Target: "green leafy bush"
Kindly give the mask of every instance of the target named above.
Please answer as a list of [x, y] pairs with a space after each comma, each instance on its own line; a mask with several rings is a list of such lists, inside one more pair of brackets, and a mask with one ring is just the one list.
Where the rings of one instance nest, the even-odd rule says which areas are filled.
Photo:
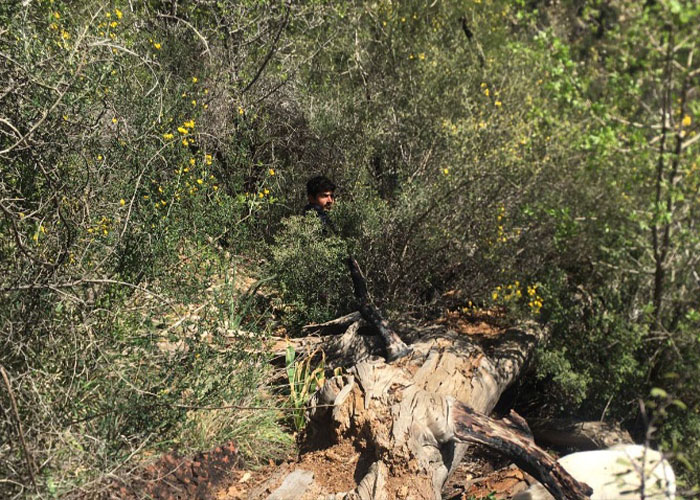
[[274, 274], [279, 289], [281, 302], [287, 310], [286, 319], [289, 325], [300, 326], [307, 323], [327, 320], [352, 310], [352, 289], [346, 262], [348, 251], [347, 245], [343, 239], [338, 236], [325, 233], [320, 221], [315, 212], [311, 211], [304, 216], [293, 216], [285, 220], [271, 248], [271, 258], [268, 271]]
[[[248, 299], [232, 291], [221, 306], [229, 312], [183, 334], [171, 309], [197, 304], [225, 279], [230, 254], [243, 253], [250, 267], [266, 252], [290, 326], [327, 319], [352, 309], [352, 291], [344, 260], [349, 250], [361, 264], [376, 302], [386, 313], [426, 317], [440, 312], [448, 300], [502, 308], [515, 320], [532, 316], [550, 325], [553, 335], [538, 355], [540, 383], [551, 390], [550, 406], [635, 421], [638, 398], [656, 386], [685, 401], [688, 411], [673, 410], [659, 436], [684, 443], [697, 442], [698, 314], [698, 125], [697, 57], [690, 57], [698, 32], [700, 10], [693, 2], [510, 2], [505, 0], [422, 2], [178, 2], [176, 12], [168, 2], [37, 1], [0, 3], [0, 308], [0, 361], [7, 370], [37, 470], [39, 494], [63, 492], [98, 477], [159, 438], [192, 444], [256, 427], [275, 441], [273, 414], [253, 414], [237, 427], [222, 416], [202, 418], [182, 407], [202, 399], [213, 405], [228, 399], [250, 401], [264, 372], [261, 357], [251, 356], [252, 374], [224, 368], [245, 366], [244, 351], [257, 350], [267, 317], [263, 307], [234, 315]], [[305, 179], [321, 171], [339, 183], [340, 201], [332, 212], [339, 235], [324, 235], [315, 217], [298, 217]], [[23, 452], [0, 444], [0, 488], [26, 493], [30, 475]], [[157, 346], [161, 329], [188, 348], [167, 357]], [[16, 439], [14, 416], [6, 412], [0, 426], [2, 444]], [[256, 338], [228, 344], [219, 330], [233, 334], [245, 326]], [[3, 409], [9, 408], [8, 396], [0, 392]]]

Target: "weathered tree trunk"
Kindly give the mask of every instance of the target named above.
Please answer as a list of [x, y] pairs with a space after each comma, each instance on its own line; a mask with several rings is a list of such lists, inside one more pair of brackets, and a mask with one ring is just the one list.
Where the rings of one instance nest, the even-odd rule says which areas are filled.
[[[534, 325], [505, 331], [495, 337], [476, 340], [478, 336], [460, 335], [441, 326], [402, 326], [398, 334], [412, 347], [409, 355], [389, 364], [384, 360], [385, 347], [374, 329], [368, 326], [361, 314], [356, 313], [328, 323], [307, 327], [307, 333], [317, 336], [314, 341], [299, 342], [298, 346], [323, 346], [330, 367], [345, 367], [345, 373], [327, 380], [309, 404], [307, 433], [304, 438], [300, 467], [304, 467], [305, 455], [322, 452], [328, 469], [335, 472], [334, 482], [320, 478], [296, 498], [361, 499], [440, 499], [442, 487], [467, 450], [468, 442], [481, 443], [509, 456], [515, 463], [541, 481], [556, 498], [586, 498], [590, 490], [570, 477], [553, 459], [535, 445], [523, 420], [516, 414], [499, 422], [487, 417], [506, 388], [515, 380], [542, 333]], [[353, 488], [337, 491], [335, 484], [349, 484], [340, 475], [351, 469]], [[333, 452], [349, 448], [357, 451], [351, 455]]]
[[535, 439], [538, 443], [559, 450], [592, 450], [608, 448], [621, 443], [628, 444], [634, 443], [629, 433], [616, 424], [594, 421], [577, 421], [569, 419], [537, 419], [528, 421]]

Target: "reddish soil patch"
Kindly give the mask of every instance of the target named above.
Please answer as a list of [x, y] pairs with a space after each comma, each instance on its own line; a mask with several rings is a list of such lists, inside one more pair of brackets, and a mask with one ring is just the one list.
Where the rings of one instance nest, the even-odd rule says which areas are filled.
[[135, 499], [150, 498], [158, 500], [205, 499], [213, 498], [213, 488], [229, 477], [234, 469], [238, 469], [242, 463], [237, 448], [230, 442], [208, 452], [200, 453], [191, 458], [185, 458], [172, 454], [163, 455], [154, 463], [126, 477], [114, 481], [113, 486], [109, 487], [103, 498]]
[[508, 459], [495, 455], [489, 450], [479, 445], [474, 445], [463, 462], [462, 461], [443, 488], [442, 493], [443, 498], [450, 500], [484, 499], [488, 498], [507, 499], [522, 491], [535, 481], [531, 476], [520, 470], [517, 466], [509, 464]]
[[[308, 452], [302, 456], [298, 467], [302, 469], [312, 471], [314, 475], [314, 481], [327, 491], [336, 491], [340, 492], [352, 490], [366, 472], [366, 468], [361, 461], [361, 454], [350, 441], [345, 440], [338, 444], [326, 449]], [[359, 474], [361, 468], [365, 469]]]
[[484, 310], [476, 311], [455, 309], [445, 311], [442, 316], [435, 321], [436, 324], [442, 324], [458, 333], [466, 335], [475, 335], [489, 337], [501, 335], [506, 329], [499, 325], [499, 320], [503, 320], [503, 313], [497, 310]]
[[228, 476], [226, 480], [211, 489], [211, 499], [220, 500], [241, 500], [255, 498], [266, 498], [274, 489], [281, 481], [284, 477], [287, 467], [283, 466], [270, 465], [255, 471], [235, 470]]
[[478, 499], [488, 497], [498, 499], [507, 499], [524, 490], [529, 486], [524, 474], [516, 465], [514, 465], [495, 471], [488, 476], [476, 479], [472, 483], [463, 494], [463, 498], [473, 498]]

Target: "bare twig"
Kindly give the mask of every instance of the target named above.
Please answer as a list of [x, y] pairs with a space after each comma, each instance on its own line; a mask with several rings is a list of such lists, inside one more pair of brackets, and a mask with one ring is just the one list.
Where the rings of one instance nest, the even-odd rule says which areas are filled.
[[158, 13], [158, 17], [167, 18], [173, 19], [183, 23], [191, 29], [197, 36], [201, 40], [205, 47], [205, 49], [201, 54], [207, 54], [211, 60], [211, 53], [207, 39], [190, 23], [183, 19], [174, 15]]
[[30, 478], [35, 490], [37, 490], [37, 484], [35, 478], [35, 466], [32, 455], [28, 449], [25, 438], [13, 391], [11, 386], [10, 381], [4, 366], [0, 365], [0, 372], [6, 386], [11, 404], [17, 430], [23, 450]]
[[291, 7], [289, 3], [286, 4], [287, 7], [284, 18], [277, 32], [270, 48], [266, 56], [255, 75], [242, 91], [242, 93], [246, 93], [255, 83], [259, 78], [275, 52], [277, 48], [277, 44], [284, 29], [288, 23]]

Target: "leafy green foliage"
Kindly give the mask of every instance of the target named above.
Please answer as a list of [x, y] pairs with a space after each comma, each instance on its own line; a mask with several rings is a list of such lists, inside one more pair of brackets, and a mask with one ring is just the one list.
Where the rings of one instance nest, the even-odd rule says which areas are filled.
[[311, 211], [304, 216], [294, 216], [287, 219], [277, 236], [271, 250], [272, 255], [269, 271], [275, 275], [282, 303], [287, 310], [286, 317], [290, 324], [298, 326], [311, 322], [324, 321], [351, 310], [352, 292], [345, 262], [348, 254], [347, 245], [340, 237], [326, 234], [316, 213]]
[[317, 366], [312, 369], [311, 362], [318, 353], [314, 352], [301, 360], [296, 360], [296, 353], [292, 345], [288, 345], [285, 355], [285, 363], [290, 392], [289, 397], [289, 402], [294, 411], [293, 416], [293, 420], [294, 428], [298, 431], [302, 430], [306, 424], [305, 413], [305, 406], [316, 389], [322, 387], [325, 379], [324, 371], [325, 369], [325, 355], [321, 350], [321, 359]]
[[[237, 289], [229, 272], [230, 252], [267, 259], [265, 276], [274, 274], [288, 327], [327, 319], [352, 309], [352, 291], [344, 260], [350, 251], [361, 264], [376, 302], [390, 314], [427, 316], [444, 308], [448, 292], [460, 289], [464, 307], [499, 307], [515, 318], [534, 317], [550, 326], [552, 338], [538, 353], [538, 383], [551, 408], [598, 418], [604, 413], [632, 425], [638, 414], [637, 399], [656, 387], [687, 406], [670, 405], [655, 438], [668, 447], [697, 443], [700, 304], [698, 162], [698, 6], [693, 2], [508, 2], [504, 0], [424, 2], [179, 2], [175, 13], [162, 2], [74, 3], [46, 0], [0, 4], [0, 171], [0, 322], [3, 333], [0, 360], [10, 375], [31, 450], [41, 467], [39, 493], [60, 494], [110, 471], [125, 459], [178, 441], [184, 447], [202, 447], [223, 436], [250, 437], [249, 451], [282, 440], [271, 412], [252, 413], [235, 424], [218, 412], [199, 414], [190, 406], [256, 402], [266, 373], [261, 348], [269, 317], [253, 296]], [[320, 171], [339, 183], [339, 201], [332, 214], [338, 235], [324, 234], [315, 216], [300, 217], [304, 180]], [[0, 468], [11, 494], [24, 491], [29, 475], [22, 454], [3, 446]], [[206, 298], [219, 308], [190, 319], [188, 307], [201, 307]], [[11, 416], [0, 423], [4, 444], [16, 433]], [[690, 468], [685, 477], [697, 483], [698, 471]]]

